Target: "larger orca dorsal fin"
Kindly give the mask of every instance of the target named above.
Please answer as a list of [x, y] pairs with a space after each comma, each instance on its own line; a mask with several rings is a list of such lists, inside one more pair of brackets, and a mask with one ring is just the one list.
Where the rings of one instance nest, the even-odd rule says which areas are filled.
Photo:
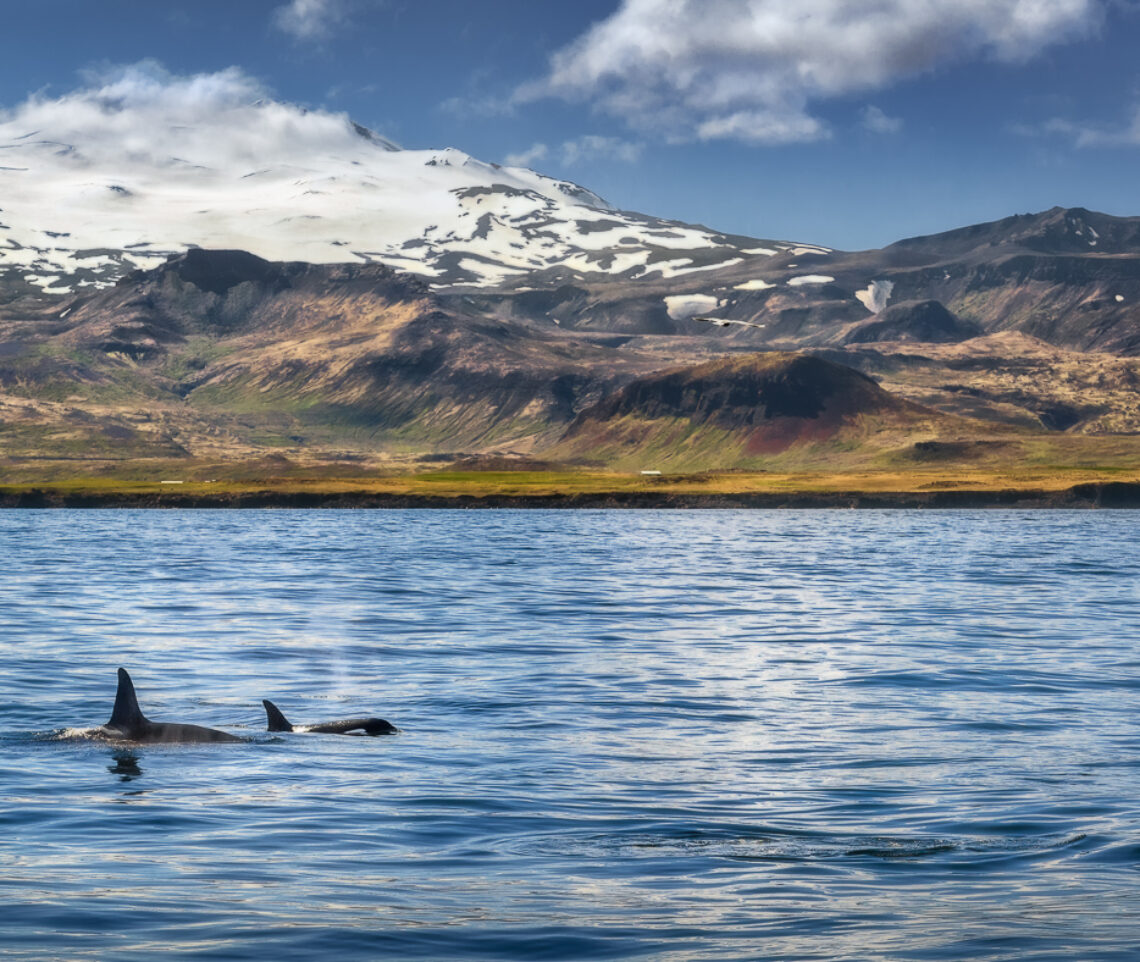
[[147, 722], [140, 709], [132, 680], [126, 670], [120, 666], [118, 670], [118, 687], [112, 715], [108, 723], [108, 727], [113, 727], [125, 732], [136, 730]]
[[273, 732], [282, 731], [289, 732], [293, 731], [293, 726], [270, 700], [263, 700], [263, 705], [267, 713], [268, 731]]

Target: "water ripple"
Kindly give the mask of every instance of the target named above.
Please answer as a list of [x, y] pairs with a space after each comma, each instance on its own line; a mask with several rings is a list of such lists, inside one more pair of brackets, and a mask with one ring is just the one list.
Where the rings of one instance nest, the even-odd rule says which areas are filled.
[[[1131, 959], [1139, 911], [1140, 703], [1140, 521], [1120, 512], [290, 512], [5, 511], [0, 517], [5, 569], [0, 585], [0, 891], [5, 959], [277, 958], [572, 959]], [[249, 739], [239, 745], [121, 746], [73, 737], [109, 717], [116, 666], [128, 666], [151, 718], [219, 726]], [[404, 734], [386, 739], [266, 733], [260, 698], [272, 698], [296, 724], [367, 714], [391, 719]]]

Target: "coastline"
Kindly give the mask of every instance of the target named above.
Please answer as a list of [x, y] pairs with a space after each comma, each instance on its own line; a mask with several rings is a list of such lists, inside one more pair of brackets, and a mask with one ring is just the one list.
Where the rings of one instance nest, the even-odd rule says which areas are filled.
[[22, 486], [17, 490], [0, 490], [0, 509], [457, 509], [934, 509], [1140, 509], [1140, 481], [1085, 482], [1060, 489], [1014, 487], [988, 490], [858, 490], [723, 491], [617, 490], [606, 491], [510, 493], [486, 491], [438, 494], [346, 488], [294, 489], [252, 486], [222, 491], [197, 490], [187, 491], [73, 488], [48, 484]]

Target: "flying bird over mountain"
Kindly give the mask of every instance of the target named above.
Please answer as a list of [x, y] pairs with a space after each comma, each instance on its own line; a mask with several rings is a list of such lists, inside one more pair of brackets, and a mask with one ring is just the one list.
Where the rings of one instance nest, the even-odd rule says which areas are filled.
[[757, 328], [763, 328], [767, 326], [761, 323], [723, 318], [717, 318], [706, 316], [695, 316], [691, 319], [695, 321], [710, 323], [718, 327], [727, 327], [731, 325], [736, 325]]

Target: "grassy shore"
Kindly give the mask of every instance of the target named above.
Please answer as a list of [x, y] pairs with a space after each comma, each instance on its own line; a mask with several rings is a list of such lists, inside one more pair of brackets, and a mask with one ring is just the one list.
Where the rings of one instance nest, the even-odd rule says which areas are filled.
[[156, 465], [152, 477], [142, 477], [136, 464], [129, 477], [99, 476], [0, 484], [0, 505], [11, 507], [449, 507], [701, 507], [740, 506], [773, 507], [850, 506], [857, 507], [1072, 506], [1140, 506], [1140, 471], [1117, 468], [1066, 468], [1062, 469], [859, 471], [782, 473], [768, 472], [724, 472], [647, 476], [639, 474], [583, 471], [423, 471], [416, 473], [364, 473], [346, 477], [295, 468], [286, 476], [212, 478], [177, 475], [169, 465]]

